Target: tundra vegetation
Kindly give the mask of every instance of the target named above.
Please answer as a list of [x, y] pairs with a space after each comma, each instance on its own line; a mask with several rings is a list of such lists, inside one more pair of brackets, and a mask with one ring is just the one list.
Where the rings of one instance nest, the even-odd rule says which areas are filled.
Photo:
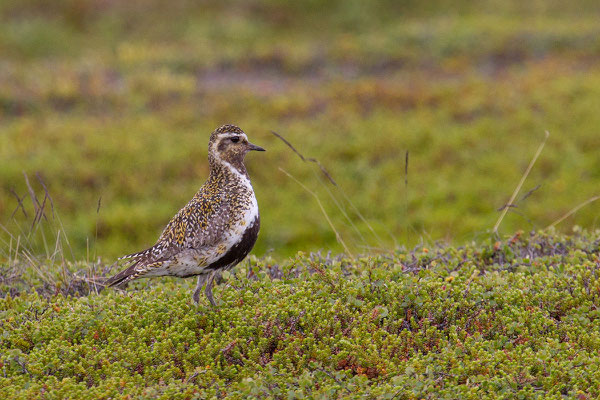
[[[205, 398], [209, 397], [336, 398], [595, 398], [600, 396], [598, 317], [600, 235], [597, 230], [600, 178], [600, 3], [590, 0], [529, 2], [491, 0], [419, 2], [373, 1], [185, 1], [27, 0], [0, 4], [0, 398]], [[216, 292], [220, 308], [194, 307], [188, 297], [194, 282], [166, 278], [137, 282], [125, 292], [101, 289], [97, 284], [112, 271], [115, 257], [150, 246], [171, 216], [189, 199], [207, 176], [206, 145], [210, 131], [224, 123], [237, 123], [268, 153], [247, 158], [261, 210], [263, 228], [252, 257], [230, 272]], [[524, 173], [541, 143], [545, 145], [528, 173]], [[497, 233], [492, 231], [501, 211], [507, 210]], [[512, 202], [510, 196], [521, 178], [526, 178]], [[272, 130], [295, 146], [296, 154]]]

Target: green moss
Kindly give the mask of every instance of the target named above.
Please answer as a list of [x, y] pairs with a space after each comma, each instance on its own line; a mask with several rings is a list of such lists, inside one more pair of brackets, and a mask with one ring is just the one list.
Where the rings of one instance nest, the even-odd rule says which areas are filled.
[[356, 260], [300, 255], [281, 264], [270, 258], [241, 264], [216, 291], [221, 307], [194, 306], [189, 297], [192, 281], [154, 279], [124, 292], [110, 290], [81, 297], [41, 296], [32, 291], [1, 299], [0, 361], [2, 365], [0, 392], [3, 398], [205, 398], [210, 397], [333, 398], [474, 398], [597, 397], [600, 380], [600, 313], [595, 309], [600, 288], [598, 273], [599, 232], [566, 237], [544, 234], [514, 236], [498, 242], [472, 244], [458, 248], [442, 247], [366, 257]]

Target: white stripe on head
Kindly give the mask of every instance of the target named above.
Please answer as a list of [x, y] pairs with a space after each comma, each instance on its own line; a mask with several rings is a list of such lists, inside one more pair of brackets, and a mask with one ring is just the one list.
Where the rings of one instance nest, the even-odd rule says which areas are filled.
[[226, 138], [239, 137], [242, 139], [248, 140], [247, 135], [244, 133], [226, 132], [219, 135], [219, 138]]

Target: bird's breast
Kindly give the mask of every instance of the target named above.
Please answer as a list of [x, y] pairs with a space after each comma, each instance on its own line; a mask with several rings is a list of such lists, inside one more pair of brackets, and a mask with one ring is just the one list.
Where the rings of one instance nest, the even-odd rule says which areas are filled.
[[208, 271], [231, 268], [244, 259], [252, 249], [257, 239], [260, 226], [260, 218], [257, 212], [254, 220], [249, 223], [240, 235], [236, 235], [231, 237], [233, 245], [229, 246], [226, 252], [216, 259], [205, 268]]

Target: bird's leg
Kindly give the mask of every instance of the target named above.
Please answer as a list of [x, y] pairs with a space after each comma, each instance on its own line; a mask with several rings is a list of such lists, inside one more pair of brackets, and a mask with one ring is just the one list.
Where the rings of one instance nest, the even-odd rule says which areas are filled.
[[197, 284], [192, 297], [195, 304], [199, 304], [199, 295], [202, 288], [207, 277], [207, 275], [199, 275], [197, 280]]
[[222, 274], [220, 271], [215, 274], [215, 285], [220, 285], [225, 280], [222, 278]]
[[216, 304], [213, 298], [212, 289], [214, 282], [215, 276], [217, 273], [216, 271], [211, 273], [209, 277], [207, 278], [207, 282], [205, 290], [205, 294], [212, 305], [214, 307], [216, 307]]

